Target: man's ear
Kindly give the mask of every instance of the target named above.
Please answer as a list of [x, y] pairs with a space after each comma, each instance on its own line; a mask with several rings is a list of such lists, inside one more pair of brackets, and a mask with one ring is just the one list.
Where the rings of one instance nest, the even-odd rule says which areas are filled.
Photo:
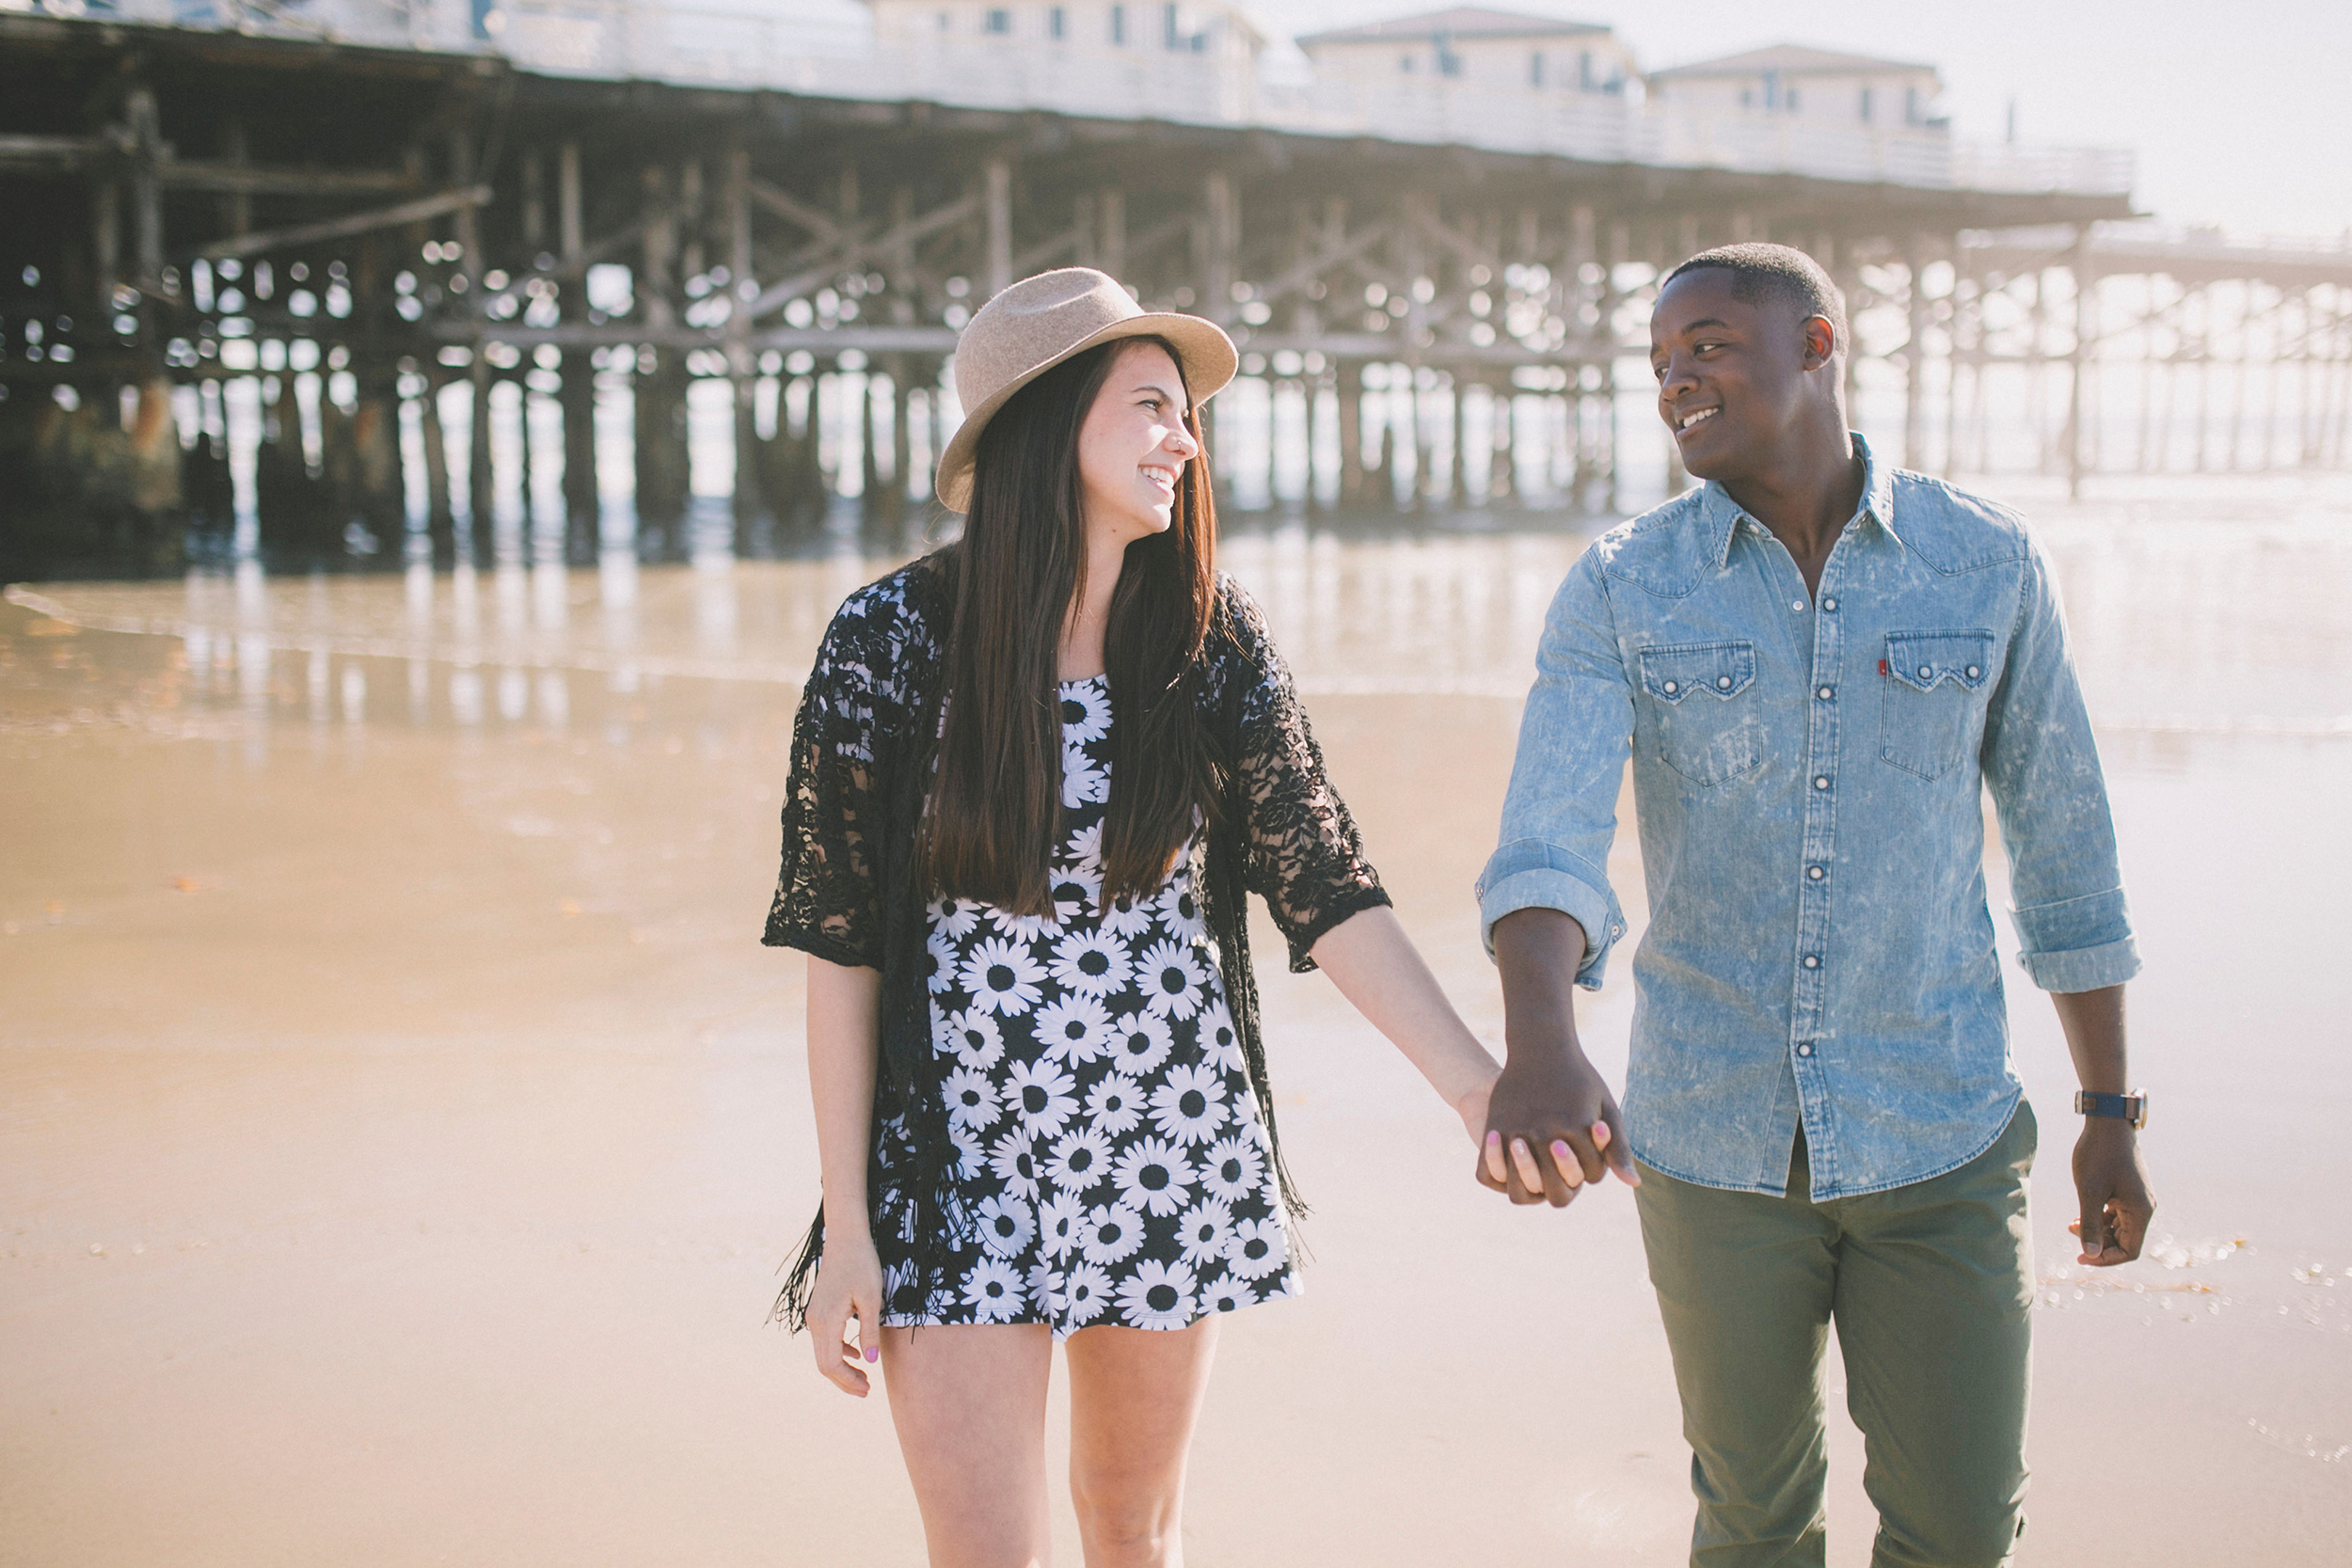
[[1837, 342], [1835, 327], [1827, 318], [1817, 314], [1806, 318], [1802, 325], [1804, 342], [1804, 368], [1809, 372], [1830, 363], [1838, 350], [1845, 346]]

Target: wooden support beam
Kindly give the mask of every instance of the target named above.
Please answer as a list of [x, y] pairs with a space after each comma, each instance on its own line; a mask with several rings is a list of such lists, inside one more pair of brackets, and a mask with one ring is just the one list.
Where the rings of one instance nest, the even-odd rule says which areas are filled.
[[1099, 269], [1124, 281], [1129, 253], [1125, 220], [1124, 191], [1112, 185], [1100, 191], [1096, 198], [1096, 241]]
[[986, 296], [991, 298], [1013, 283], [1011, 217], [1010, 167], [1002, 156], [989, 159], [984, 166], [983, 192], [985, 206], [984, 253], [986, 272], [983, 280]]
[[161, 292], [164, 267], [164, 237], [161, 189], [156, 176], [162, 154], [159, 110], [152, 89], [143, 86], [135, 87], [126, 97], [126, 117], [135, 151], [131, 185], [137, 287], [145, 293]]
[[0, 166], [20, 167], [66, 173], [87, 164], [108, 161], [125, 155], [133, 150], [122, 132], [115, 131], [105, 134], [83, 136], [17, 134], [0, 135]]
[[559, 261], [567, 264], [577, 263], [583, 250], [582, 182], [579, 143], [565, 140], [560, 147], [558, 168]]
[[[243, 121], [234, 116], [223, 119], [220, 131], [222, 161], [215, 166], [233, 175], [248, 167], [248, 149]], [[243, 236], [252, 230], [250, 192], [232, 184], [224, 187], [225, 199], [220, 204], [221, 224], [230, 237]]]
[[521, 190], [520, 214], [520, 236], [525, 253], [534, 259], [544, 251], [546, 223], [542, 159], [535, 147], [521, 150], [518, 158]]
[[114, 295], [120, 277], [120, 198], [118, 185], [111, 179], [100, 182], [92, 187], [92, 247], [95, 276], [94, 303], [102, 317], [114, 309]]
[[174, 190], [217, 193], [236, 197], [258, 195], [307, 197], [352, 197], [400, 194], [421, 188], [419, 180], [403, 170], [312, 170], [294, 167], [251, 166], [230, 159], [215, 161], [187, 161], [173, 159], [161, 164], [158, 177], [165, 187]]
[[[397, 206], [215, 242], [199, 249], [198, 256], [209, 260], [247, 256], [348, 237], [460, 212], [469, 212], [492, 200], [493, 191], [485, 185], [448, 191]], [[466, 261], [473, 261], [469, 246]]]

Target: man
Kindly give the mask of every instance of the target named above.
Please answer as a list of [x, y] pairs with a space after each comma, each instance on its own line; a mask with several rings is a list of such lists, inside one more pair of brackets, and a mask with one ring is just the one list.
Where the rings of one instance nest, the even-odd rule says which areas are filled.
[[[1549, 611], [1496, 852], [1479, 881], [1484, 919], [1505, 992], [1508, 1062], [1493, 1095], [1483, 1180], [1522, 1202], [1566, 1203], [1612, 1166], [1632, 1185], [1676, 1370], [1699, 1504], [1691, 1560], [1715, 1568], [1823, 1562], [1826, 1458], [1820, 1374], [1828, 1324], [1836, 1322], [1880, 1526], [1872, 1562], [1947, 1568], [2006, 1561], [2021, 1529], [2032, 1265], [2025, 1208], [2036, 1126], [2009, 1057], [2004, 1003], [1982, 877], [1982, 788], [1991, 787], [2010, 855], [2023, 966], [2056, 1003], [2090, 1112], [2074, 1152], [2083, 1263], [2107, 1267], [2137, 1257], [2153, 1206], [2135, 1135], [2145, 1101], [2126, 1095], [2122, 985], [2137, 969], [2104, 785], [2046, 560], [2012, 512], [1880, 462], [1847, 425], [1842, 390], [1848, 325], [1836, 288], [1816, 262], [1787, 246], [1742, 244], [1693, 256], [1663, 286], [1651, 324], [1661, 412], [1698, 488], [1603, 536], [1573, 568]], [[1651, 919], [1634, 961], [1638, 994], [1623, 1116], [1577, 1044], [1572, 991], [1596, 986], [1624, 923], [1605, 871], [1629, 744]]]

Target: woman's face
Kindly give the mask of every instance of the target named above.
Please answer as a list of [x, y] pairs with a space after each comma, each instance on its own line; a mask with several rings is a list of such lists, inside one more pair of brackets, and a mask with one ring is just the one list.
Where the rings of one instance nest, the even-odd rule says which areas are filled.
[[1169, 354], [1156, 343], [1139, 342], [1120, 350], [1082, 424], [1077, 446], [1088, 534], [1112, 537], [1121, 545], [1169, 529], [1181, 470], [1200, 450], [1183, 423], [1187, 405], [1183, 381]]

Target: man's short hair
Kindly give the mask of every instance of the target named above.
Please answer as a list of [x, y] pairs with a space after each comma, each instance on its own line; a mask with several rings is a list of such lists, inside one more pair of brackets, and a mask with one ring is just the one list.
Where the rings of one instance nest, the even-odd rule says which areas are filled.
[[1832, 323], [1838, 354], [1849, 352], [1849, 325], [1842, 295], [1825, 270], [1811, 256], [1790, 246], [1752, 241], [1704, 250], [1682, 262], [1667, 276], [1664, 284], [1699, 269], [1719, 269], [1733, 273], [1732, 296], [1751, 305], [1768, 297], [1792, 304], [1806, 317], [1820, 315]]

